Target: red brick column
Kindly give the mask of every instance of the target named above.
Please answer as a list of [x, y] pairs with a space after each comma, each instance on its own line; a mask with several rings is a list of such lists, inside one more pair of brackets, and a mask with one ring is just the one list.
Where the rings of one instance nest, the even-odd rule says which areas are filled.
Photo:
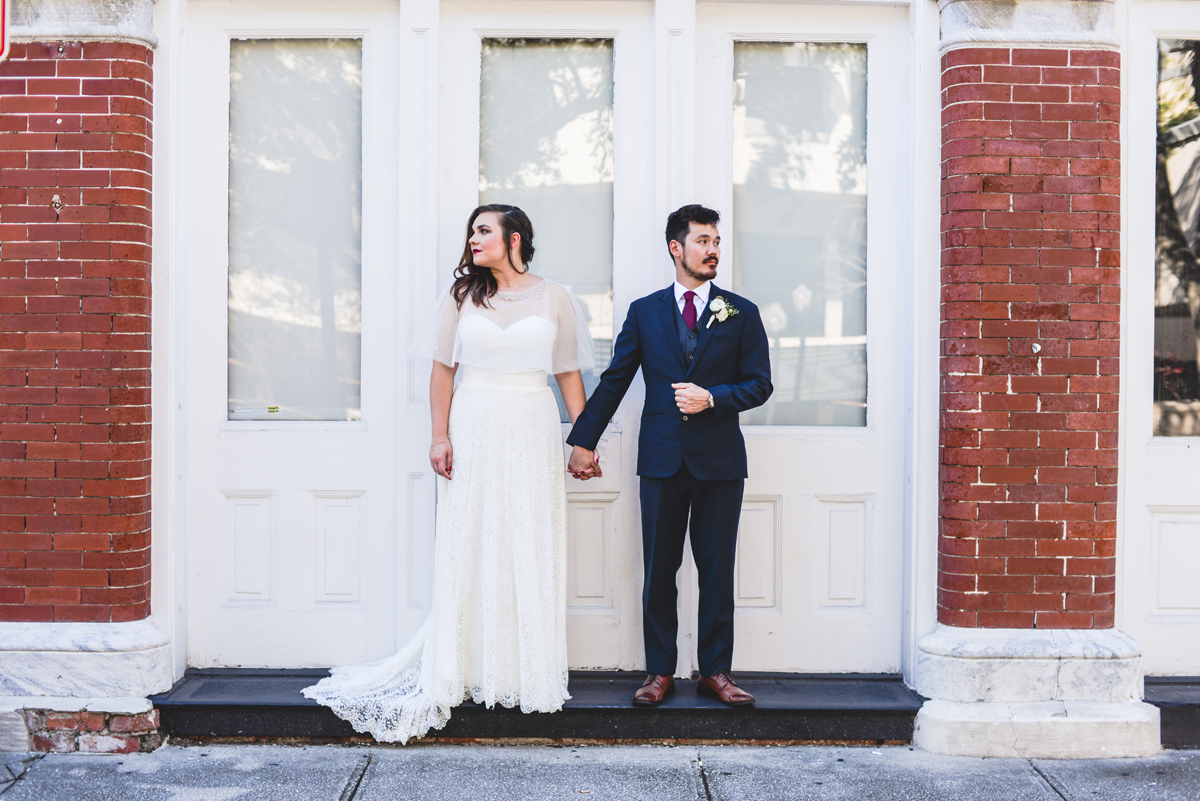
[[128, 621], [148, 617], [150, 593], [150, 304], [152, 52], [144, 46], [119, 42], [13, 44], [10, 60], [0, 65], [0, 621]]
[[943, 58], [941, 458], [938, 617], [943, 624], [964, 627], [1051, 628], [1113, 627], [1119, 329], [1119, 55], [1099, 50], [972, 48], [949, 51]]

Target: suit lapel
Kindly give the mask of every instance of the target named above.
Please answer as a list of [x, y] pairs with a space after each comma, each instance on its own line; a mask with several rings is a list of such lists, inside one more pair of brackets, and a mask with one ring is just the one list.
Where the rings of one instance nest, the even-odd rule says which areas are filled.
[[[711, 317], [711, 310], [706, 306], [696, 324], [700, 329], [700, 333], [695, 354], [691, 363], [688, 367], [688, 374], [700, 360], [708, 343], [711, 339], [718, 322], [714, 321], [710, 326], [708, 322]], [[709, 307], [714, 299], [720, 295], [720, 291], [715, 284], [710, 284], [709, 301]]]
[[669, 341], [671, 351], [676, 354], [682, 366], [684, 366], [684, 356], [679, 343], [674, 317], [678, 312], [675, 305], [674, 293], [671, 286], [662, 291], [660, 298], [660, 321], [662, 325], [664, 337]]

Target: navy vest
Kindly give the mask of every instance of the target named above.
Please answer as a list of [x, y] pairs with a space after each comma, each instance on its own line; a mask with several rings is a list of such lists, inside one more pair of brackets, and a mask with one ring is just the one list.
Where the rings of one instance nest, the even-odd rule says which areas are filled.
[[683, 315], [677, 299], [675, 303], [676, 314], [675, 321], [677, 334], [682, 352], [689, 367], [694, 357], [702, 328], [704, 314], [703, 309], [699, 308], [699, 298], [693, 298], [693, 302], [697, 307], [697, 322], [694, 329], [689, 330], [684, 322]]

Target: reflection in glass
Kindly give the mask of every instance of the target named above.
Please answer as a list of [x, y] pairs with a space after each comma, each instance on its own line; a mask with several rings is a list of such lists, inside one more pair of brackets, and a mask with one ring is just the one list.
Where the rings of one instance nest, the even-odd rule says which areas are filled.
[[1156, 270], [1154, 360], [1154, 434], [1161, 436], [1200, 436], [1200, 375], [1198, 371], [1197, 333], [1200, 328], [1200, 244], [1197, 240], [1197, 229], [1200, 222], [1200, 110], [1196, 103], [1200, 81], [1200, 41], [1160, 39], [1160, 67], [1158, 88], [1156, 206]]
[[[570, 287], [586, 313], [596, 350], [596, 370], [583, 376], [589, 396], [610, 360], [613, 334], [612, 281], [613, 199], [613, 53], [612, 40], [491, 39], [483, 41], [480, 116], [480, 204], [507, 203], [524, 209], [533, 223], [537, 250], [531, 271]], [[561, 420], [569, 419], [559, 398]]]
[[349, 39], [233, 40], [230, 54], [228, 411], [230, 420], [352, 420], [360, 417], [362, 74], [361, 41]]
[[741, 415], [745, 424], [865, 426], [866, 418], [866, 45], [738, 42], [734, 51], [733, 228], [732, 288], [759, 306], [770, 343], [774, 393], [766, 405]]

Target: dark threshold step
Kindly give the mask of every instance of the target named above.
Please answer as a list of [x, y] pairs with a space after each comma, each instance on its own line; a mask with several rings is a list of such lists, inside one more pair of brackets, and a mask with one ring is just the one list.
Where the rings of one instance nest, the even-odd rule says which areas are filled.
[[1161, 740], [1164, 748], [1187, 749], [1200, 748], [1200, 676], [1175, 676], [1159, 677], [1147, 676], [1144, 681], [1145, 701], [1160, 708], [1161, 724]]
[[[499, 707], [490, 710], [469, 702], [455, 709], [446, 728], [436, 733], [439, 738], [483, 739], [514, 738], [624, 740], [692, 739], [699, 740], [877, 741], [910, 742], [916, 713], [925, 699], [906, 687], [898, 674], [811, 674], [737, 673], [739, 684], [757, 696], [755, 707], [730, 708], [695, 693], [695, 681], [679, 681], [676, 693], [656, 709], [636, 708], [629, 701], [645, 674], [630, 672], [572, 671], [569, 686], [572, 697], [558, 714], [527, 714]], [[352, 728], [326, 708], [300, 695], [301, 690], [329, 673], [323, 670], [230, 669], [189, 669], [170, 691], [151, 699], [160, 712], [164, 733], [187, 737], [277, 737], [334, 738], [356, 736]]]

